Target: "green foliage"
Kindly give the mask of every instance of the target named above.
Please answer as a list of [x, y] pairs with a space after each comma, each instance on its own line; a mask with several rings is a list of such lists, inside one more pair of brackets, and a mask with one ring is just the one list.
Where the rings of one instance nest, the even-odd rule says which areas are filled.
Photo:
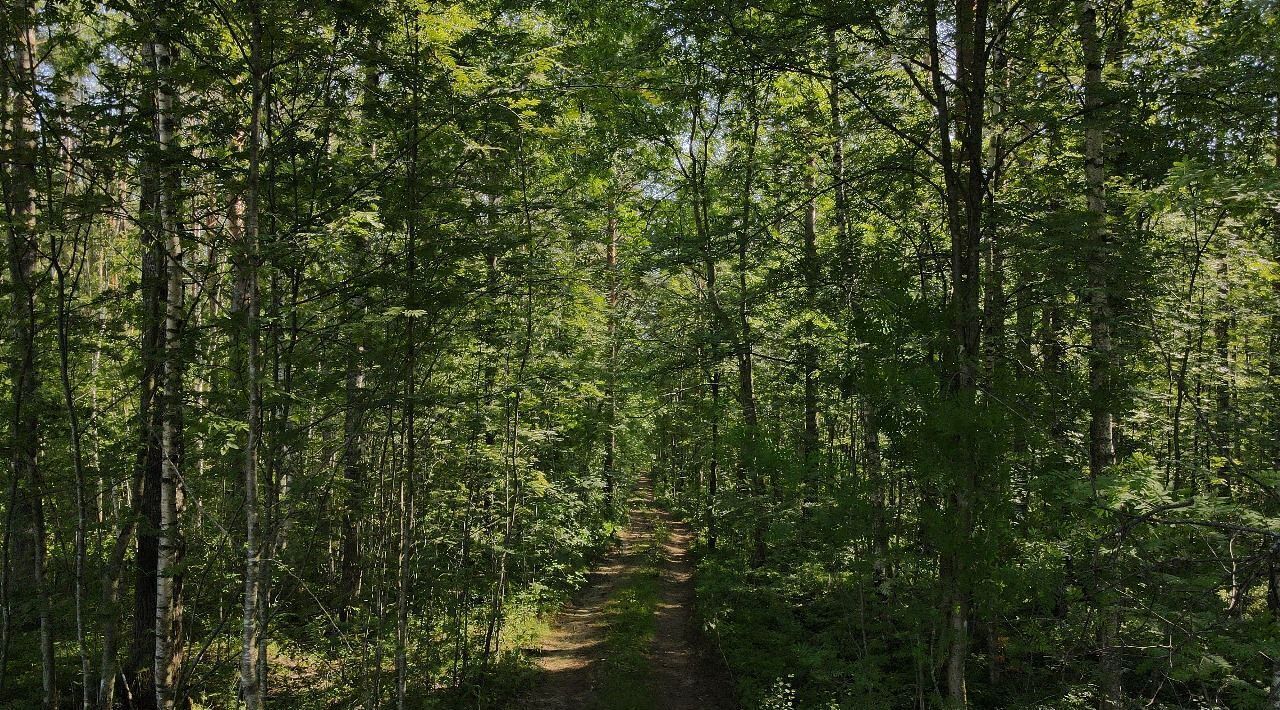
[[[524, 653], [619, 528], [630, 489], [642, 475], [697, 529], [699, 620], [749, 708], [945, 707], [950, 610], [965, 605], [968, 704], [983, 707], [1267, 707], [1280, 651], [1277, 532], [1280, 528], [1280, 175], [1275, 134], [1280, 15], [1265, 1], [1097, 3], [1102, 77], [1088, 81], [1079, 6], [1042, 0], [965, 5], [797, 0], [602, 2], [191, 2], [181, 7], [43, 2], [5, 6], [0, 125], [8, 261], [0, 296], [7, 309], [0, 448], [5, 454], [2, 706], [70, 705], [96, 686], [108, 634], [130, 690], [150, 695], [161, 449], [177, 471], [181, 630], [177, 693], [197, 708], [235, 705], [246, 565], [245, 457], [257, 456], [268, 698], [285, 707], [378, 707], [395, 703], [401, 654], [408, 703], [428, 707], [510, 707], [535, 679]], [[655, 545], [647, 565], [613, 600], [599, 707], [653, 707], [647, 653], [657, 601]], [[985, 8], [978, 87], [962, 72], [965, 12]], [[975, 302], [963, 302], [958, 259], [971, 246], [978, 256]], [[1114, 423], [1115, 462], [1090, 463], [1103, 414]], [[183, 297], [171, 344], [165, 322], [170, 273]], [[20, 70], [29, 28], [38, 67]], [[250, 432], [249, 402], [261, 396], [261, 427]], [[161, 396], [167, 372], [179, 383], [176, 402]], [[1100, 155], [1101, 179], [1084, 170], [1091, 149]]]

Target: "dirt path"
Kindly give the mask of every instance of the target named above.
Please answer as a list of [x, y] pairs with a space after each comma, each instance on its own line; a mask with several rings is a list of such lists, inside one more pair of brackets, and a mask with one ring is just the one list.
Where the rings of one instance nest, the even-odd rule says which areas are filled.
[[[642, 485], [640, 494], [633, 500], [629, 523], [613, 551], [598, 566], [576, 600], [558, 615], [550, 632], [533, 653], [542, 678], [524, 707], [543, 709], [586, 710], [619, 706], [619, 687], [628, 708], [652, 708], [656, 710], [728, 710], [735, 707], [722, 666], [708, 657], [693, 620], [693, 565], [688, 552], [693, 536], [688, 527], [654, 504], [649, 486]], [[647, 618], [638, 661], [644, 668], [621, 667], [611, 653], [617, 653], [620, 619], [618, 605], [626, 603], [630, 611], [651, 609], [652, 620]]]

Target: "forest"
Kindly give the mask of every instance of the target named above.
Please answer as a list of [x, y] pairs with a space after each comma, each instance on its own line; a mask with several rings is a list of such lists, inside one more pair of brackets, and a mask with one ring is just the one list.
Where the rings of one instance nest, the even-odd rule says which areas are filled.
[[1, 275], [0, 708], [178, 708], [580, 708], [584, 710], [1280, 708], [1280, 2], [1252, 0], [2, 0], [0, 155], [7, 265]]

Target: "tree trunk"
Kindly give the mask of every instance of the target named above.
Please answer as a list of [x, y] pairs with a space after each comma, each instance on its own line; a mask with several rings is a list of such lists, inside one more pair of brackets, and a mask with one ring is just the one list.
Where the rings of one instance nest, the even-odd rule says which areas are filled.
[[[1267, 595], [1267, 606], [1274, 623], [1280, 623], [1280, 564], [1277, 559], [1277, 551], [1274, 546], [1267, 557], [1268, 584]], [[1280, 710], [1280, 656], [1271, 658], [1271, 674], [1268, 701], [1271, 710]]]
[[[101, 600], [102, 649], [97, 694], [97, 707], [105, 709], [115, 707], [115, 686], [119, 670], [117, 652], [119, 635], [118, 631], [120, 612], [120, 588], [129, 541], [135, 527], [133, 517], [126, 517], [115, 537], [115, 542], [103, 573]], [[141, 477], [135, 474], [130, 491], [130, 500], [136, 500], [140, 497]]]
[[755, 79], [753, 74], [749, 81], [749, 93], [746, 100], [749, 114], [750, 129], [744, 161], [745, 169], [740, 210], [741, 227], [738, 231], [737, 262], [739, 299], [737, 313], [738, 325], [737, 356], [739, 392], [743, 421], [743, 436], [739, 454], [740, 478], [748, 481], [757, 506], [752, 531], [752, 559], [755, 564], [762, 564], [767, 553], [765, 546], [765, 491], [763, 473], [759, 464], [759, 424], [755, 385], [752, 330], [749, 317], [750, 301], [748, 286], [749, 253], [753, 227], [752, 212], [754, 207], [753, 194], [756, 171], [756, 148], [759, 140], [760, 128]]
[[[161, 325], [160, 268], [163, 262], [158, 258], [154, 229], [144, 228], [141, 232], [142, 260], [141, 279], [143, 306], [140, 345], [141, 374], [138, 419], [140, 426], [137, 455], [127, 494], [127, 504], [134, 514], [121, 514], [121, 506], [117, 506], [116, 513], [120, 521], [102, 575], [99, 615], [102, 632], [102, 647], [98, 674], [97, 707], [105, 709], [115, 707], [117, 680], [122, 671], [119, 658], [122, 583], [126, 568], [126, 559], [135, 530], [139, 530], [134, 566], [135, 619], [126, 675], [135, 681], [144, 680], [142, 651], [149, 647], [144, 644], [153, 635], [155, 616], [155, 533], [159, 523], [146, 516], [144, 488], [149, 482], [153, 491], [159, 486], [152, 474], [160, 464], [160, 441], [153, 417], [159, 412], [157, 387]], [[150, 160], [141, 159], [142, 187], [140, 212], [142, 225], [149, 228], [153, 217], [156, 186]], [[127, 699], [135, 705], [149, 706], [156, 696], [129, 686]], [[149, 112], [155, 95], [150, 91], [143, 91], [142, 106]], [[151, 61], [151, 45], [149, 41], [144, 47], [144, 60]], [[124, 233], [124, 222], [122, 218], [114, 228], [117, 235]], [[100, 318], [102, 332], [106, 327], [105, 306]], [[147, 541], [139, 528], [146, 528], [151, 536]], [[105, 276], [105, 254], [100, 268]]]
[[[1273, 468], [1280, 470], [1280, 279], [1272, 282], [1273, 309], [1270, 321], [1268, 371], [1271, 401], [1271, 460]], [[1268, 557], [1268, 607], [1273, 619], [1280, 623], [1280, 564], [1277, 559], [1279, 551], [1273, 546]], [[1272, 661], [1269, 700], [1272, 710], [1280, 710], [1280, 653]], [[1280, 266], [1280, 203], [1273, 207], [1271, 226], [1273, 264]], [[1273, 99], [1275, 106], [1275, 132], [1273, 144], [1273, 165], [1280, 170], [1280, 92]], [[1280, 87], [1280, 55], [1273, 56], [1274, 68], [1274, 86]]]
[[[1114, 445], [1114, 357], [1112, 351], [1112, 314], [1109, 271], [1111, 256], [1111, 238], [1106, 197], [1106, 159], [1107, 103], [1103, 49], [1099, 36], [1097, 0], [1082, 0], [1079, 7], [1078, 27], [1085, 65], [1084, 84], [1084, 170], [1086, 202], [1089, 215], [1087, 252], [1085, 260], [1088, 279], [1089, 350], [1088, 354], [1090, 418], [1089, 435], [1089, 473], [1096, 493], [1098, 477], [1117, 461]], [[1114, 651], [1114, 635], [1119, 629], [1118, 611], [1104, 601], [1098, 600], [1097, 638], [1100, 676], [1099, 707], [1110, 708], [1119, 703], [1122, 691]], [[1122, 30], [1118, 27], [1114, 30], [1112, 51], [1116, 51]]]
[[[11, 456], [7, 462], [10, 474], [6, 487], [7, 497], [5, 518], [0, 535], [0, 693], [6, 689], [8, 674], [8, 654], [12, 629], [12, 605], [11, 584], [12, 578], [11, 557], [13, 538], [13, 526], [15, 522], [14, 507], [18, 499], [18, 490], [11, 451]], [[3, 79], [0, 83], [0, 106], [6, 107], [10, 106], [10, 81]], [[13, 315], [17, 312], [18, 302], [11, 297], [9, 317], [11, 321], [5, 325], [16, 330], [16, 321]], [[7, 190], [8, 185], [0, 185], [0, 198], [6, 210], [10, 209], [10, 195]], [[13, 233], [10, 229], [6, 245], [6, 258], [12, 257]], [[13, 356], [18, 353], [16, 348], [11, 352], [5, 352], [11, 360], [6, 365], [13, 368]], [[10, 127], [5, 123], [1, 127], [6, 134]], [[10, 164], [6, 162], [4, 171], [10, 170]], [[6, 152], [6, 161], [12, 154]]]
[[849, 241], [847, 188], [845, 184], [844, 130], [842, 109], [840, 101], [840, 89], [842, 78], [840, 67], [839, 47], [834, 24], [827, 24], [826, 31], [827, 68], [829, 77], [828, 96], [832, 141], [831, 173], [834, 203], [833, 215], [836, 229], [836, 246], [840, 254], [844, 281], [849, 285], [856, 265], [856, 249]]
[[81, 706], [86, 710], [91, 710], [94, 702], [94, 690], [84, 618], [85, 574], [87, 559], [88, 496], [83, 449], [81, 423], [71, 376], [71, 308], [85, 257], [81, 252], [81, 246], [78, 242], [72, 246], [69, 263], [63, 264], [61, 249], [51, 245], [52, 265], [57, 281], [57, 346], [59, 358], [59, 377], [67, 419], [70, 442], [69, 451], [74, 475], [76, 520], [74, 543], [74, 607], [76, 642], [81, 668], [82, 697]]
[[606, 507], [612, 513], [614, 503], [615, 475], [617, 451], [617, 380], [618, 350], [617, 333], [618, 311], [617, 255], [618, 243], [618, 228], [613, 199], [610, 198], [606, 228], [607, 305], [607, 339], [608, 357], [606, 377], [607, 423], [606, 445], [603, 469]]
[[159, 232], [155, 237], [163, 246], [166, 279], [165, 310], [163, 341], [161, 442], [160, 521], [157, 540], [155, 638], [153, 675], [158, 709], [168, 710], [181, 701], [176, 692], [182, 655], [181, 582], [177, 571], [183, 548], [180, 526], [181, 498], [180, 487], [183, 444], [182, 399], [182, 334], [185, 319], [182, 226], [179, 220], [177, 157], [175, 153], [176, 133], [174, 110], [175, 93], [170, 78], [174, 50], [165, 38], [152, 41], [153, 69], [156, 83], [153, 123], [158, 186], [156, 210]]
[[[157, 143], [152, 142], [140, 159], [141, 192], [139, 205], [142, 249], [141, 285], [143, 304], [140, 351], [142, 368], [140, 387], [139, 420], [141, 431], [138, 480], [132, 505], [137, 520], [136, 533], [133, 635], [126, 669], [128, 701], [132, 707], [153, 708], [157, 697], [153, 673], [156, 636], [159, 542], [161, 524], [161, 492], [163, 473], [163, 428], [165, 400], [162, 395], [165, 339], [165, 309], [168, 260], [166, 256], [161, 211], [161, 159]], [[155, 122], [158, 92], [152, 86], [144, 90], [141, 100], [144, 112]], [[149, 41], [143, 47], [144, 61], [153, 70], [148, 76], [150, 82], [155, 83], [156, 42]]]
[[242, 623], [242, 653], [240, 667], [241, 696], [247, 710], [263, 710], [265, 690], [262, 686], [262, 666], [263, 601], [261, 591], [262, 552], [259, 525], [258, 475], [259, 443], [262, 428], [261, 393], [258, 370], [260, 353], [258, 252], [259, 232], [259, 193], [264, 94], [264, 58], [262, 54], [262, 30], [260, 13], [256, 7], [252, 21], [249, 63], [251, 103], [244, 231], [237, 267], [238, 290], [243, 296], [241, 319], [242, 339], [244, 349], [242, 383], [245, 396], [247, 428], [242, 457], [246, 555]]
[[977, 409], [977, 378], [982, 356], [981, 251], [986, 173], [983, 133], [986, 115], [987, 33], [988, 0], [959, 0], [955, 6], [955, 64], [954, 93], [948, 98], [948, 79], [945, 75], [936, 0], [931, 0], [926, 7], [932, 84], [935, 100], [940, 163], [944, 174], [947, 220], [951, 244], [951, 279], [950, 318], [943, 394], [959, 417], [952, 438], [956, 456], [953, 479], [948, 482], [945, 516], [950, 533], [940, 557], [939, 578], [946, 618], [945, 630], [947, 702], [954, 707], [967, 707], [966, 667], [969, 643], [969, 617], [973, 576], [971, 557], [975, 525], [974, 507], [979, 491], [982, 464], [975, 448], [973, 424], [964, 413]]
[[14, 82], [11, 103], [12, 114], [8, 201], [11, 218], [9, 234], [9, 261], [11, 296], [10, 378], [12, 403], [11, 436], [11, 471], [9, 511], [5, 527], [5, 635], [0, 647], [0, 676], [5, 676], [13, 616], [24, 619], [34, 616], [39, 628], [39, 655], [41, 660], [42, 702], [47, 709], [57, 706], [57, 694], [49, 591], [46, 584], [46, 543], [43, 501], [43, 482], [38, 463], [38, 420], [37, 403], [38, 378], [36, 357], [38, 278], [35, 266], [39, 250], [36, 218], [37, 140], [36, 130], [37, 64], [36, 10], [32, 1], [13, 8], [15, 35], [12, 39]]
[[1230, 300], [1228, 256], [1224, 254], [1220, 259], [1217, 276], [1218, 292], [1218, 313], [1214, 323], [1214, 333], [1216, 364], [1218, 380], [1215, 386], [1216, 414], [1215, 429], [1218, 461], [1218, 472], [1221, 482], [1217, 490], [1228, 497], [1231, 492], [1229, 477], [1231, 472], [1232, 442], [1235, 426], [1232, 408], [1232, 384], [1233, 376], [1231, 368], [1230, 337], [1233, 323]]
[[[351, 608], [360, 597], [362, 582], [362, 564], [360, 540], [360, 526], [365, 510], [365, 487], [361, 438], [363, 419], [363, 404], [364, 372], [362, 360], [364, 353], [362, 336], [355, 335], [347, 357], [345, 377], [342, 456], [343, 474], [346, 490], [341, 525], [340, 570], [342, 586], [339, 592], [342, 598], [339, 603], [338, 618], [344, 622], [348, 621]], [[364, 312], [363, 296], [357, 291], [352, 299], [351, 312], [357, 319]], [[356, 263], [353, 273], [360, 273], [363, 269], [363, 243], [355, 245]]]
[[406, 187], [410, 209], [407, 219], [405, 303], [406, 311], [405, 333], [406, 345], [404, 368], [405, 387], [404, 414], [405, 423], [404, 462], [399, 491], [399, 548], [397, 582], [397, 614], [395, 654], [397, 709], [402, 710], [406, 707], [408, 683], [407, 649], [408, 645], [408, 596], [411, 583], [411, 566], [413, 551], [414, 490], [416, 471], [416, 382], [417, 346], [415, 331], [417, 301], [415, 297], [419, 287], [417, 280], [417, 199], [419, 123], [418, 112], [419, 16], [414, 9], [411, 38], [414, 69], [410, 110], [412, 114], [409, 139]]
[[1084, 90], [1085, 97], [1084, 164], [1086, 198], [1089, 215], [1089, 245], [1086, 257], [1090, 334], [1089, 363], [1089, 396], [1090, 404], [1089, 455], [1090, 475], [1094, 480], [1115, 461], [1112, 404], [1112, 376], [1111, 309], [1108, 270], [1110, 255], [1110, 236], [1105, 188], [1106, 176], [1105, 152], [1106, 122], [1103, 113], [1106, 109], [1103, 57], [1097, 22], [1098, 10], [1094, 0], [1082, 0], [1079, 11], [1079, 30], [1085, 65]]
[[717, 518], [715, 507], [718, 495], [719, 457], [719, 416], [720, 376], [718, 363], [713, 361], [710, 365], [711, 416], [710, 451], [706, 509], [708, 549], [714, 552], [716, 548], [718, 531]]
[[807, 199], [803, 222], [803, 247], [801, 269], [804, 285], [804, 321], [800, 359], [803, 372], [803, 434], [801, 443], [804, 489], [802, 515], [808, 517], [817, 499], [819, 430], [818, 423], [817, 389], [818, 357], [814, 319], [817, 314], [817, 297], [819, 274], [819, 265], [816, 241], [817, 201], [816, 192], [816, 156], [810, 155], [806, 163], [804, 183]]
[[[362, 554], [360, 542], [361, 525], [367, 498], [361, 435], [365, 412], [362, 391], [364, 387], [364, 335], [362, 327], [357, 325], [346, 361], [343, 422], [342, 462], [346, 493], [341, 523], [340, 572], [342, 584], [338, 613], [340, 621], [348, 621], [351, 608], [361, 595], [363, 579]], [[376, 93], [381, 81], [377, 71], [372, 64], [365, 66], [361, 111], [363, 120], [372, 121], [376, 107]], [[366, 272], [368, 241], [359, 230], [353, 230], [351, 275], [355, 277]], [[358, 323], [365, 314], [365, 295], [361, 287], [352, 290], [349, 319]], [[367, 145], [371, 158], [377, 155], [376, 145], [372, 141]]]

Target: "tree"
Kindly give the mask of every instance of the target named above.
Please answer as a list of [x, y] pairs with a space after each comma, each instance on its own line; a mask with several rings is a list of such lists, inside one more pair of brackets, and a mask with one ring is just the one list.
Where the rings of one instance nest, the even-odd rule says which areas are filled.
[[11, 463], [5, 541], [4, 638], [0, 643], [0, 676], [5, 676], [14, 605], [13, 588], [22, 590], [16, 601], [24, 624], [34, 615], [38, 623], [43, 707], [52, 708], [58, 703], [49, 590], [46, 583], [47, 546], [44, 513], [44, 483], [38, 463], [39, 414], [37, 357], [38, 295], [42, 278], [37, 270], [40, 234], [37, 221], [37, 76], [38, 52], [35, 4], [28, 3], [15, 7], [11, 19], [12, 74], [6, 204], [9, 227], [9, 276], [11, 291], [10, 317], [12, 338], [10, 358], [11, 416]]

